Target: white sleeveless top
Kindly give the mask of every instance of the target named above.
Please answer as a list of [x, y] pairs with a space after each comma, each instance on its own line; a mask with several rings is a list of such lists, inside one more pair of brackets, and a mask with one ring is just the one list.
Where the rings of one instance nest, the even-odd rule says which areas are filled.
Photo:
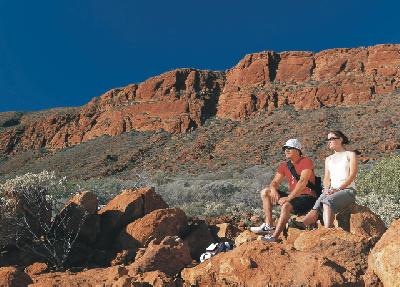
[[[331, 183], [331, 188], [339, 188], [342, 183], [346, 181], [349, 176], [350, 172], [350, 159], [351, 151], [344, 151], [342, 152], [336, 152], [328, 157], [327, 164], [330, 175]], [[355, 189], [355, 184], [354, 180], [347, 186]]]

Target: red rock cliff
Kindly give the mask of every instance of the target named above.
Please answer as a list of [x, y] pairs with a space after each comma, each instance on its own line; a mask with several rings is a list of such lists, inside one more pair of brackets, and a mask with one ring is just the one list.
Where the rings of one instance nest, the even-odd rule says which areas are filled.
[[215, 115], [218, 97], [224, 85], [224, 72], [201, 71], [190, 69], [178, 69], [149, 79], [139, 85], [133, 84], [122, 88], [110, 90], [103, 95], [94, 99], [81, 108], [64, 112], [59, 110], [48, 112], [33, 118], [30, 116], [22, 117], [18, 126], [14, 128], [9, 128], [0, 134], [0, 152], [7, 153], [43, 147], [50, 149], [58, 149], [78, 144], [102, 135], [114, 136], [134, 129], [143, 131], [164, 129], [169, 132], [178, 133], [185, 132], [198, 126], [211, 115]]
[[149, 79], [139, 84], [133, 84], [122, 88], [110, 90], [81, 108], [24, 115], [0, 133], [0, 153], [9, 153], [38, 148], [59, 149], [81, 143], [102, 135], [114, 136], [132, 130], [148, 131], [163, 129], [169, 132], [178, 133], [186, 132], [200, 125], [211, 116], [235, 120], [240, 120], [262, 111], [270, 111], [288, 104], [298, 109], [316, 109], [324, 106], [355, 105], [394, 91], [400, 89], [400, 45], [388, 44], [364, 48], [324, 50], [318, 53], [304, 52], [286, 52], [278, 53], [269, 51], [247, 55], [233, 68], [225, 72], [202, 71], [191, 69], [177, 69]]
[[302, 52], [264, 52], [248, 55], [233, 68], [226, 72], [226, 83], [219, 99], [217, 116], [221, 118], [238, 119], [243, 119], [255, 112], [265, 110], [271, 110], [284, 105], [291, 105], [298, 109], [314, 109], [325, 106], [354, 105], [368, 101], [375, 97], [392, 92], [400, 87], [400, 45], [377, 45], [370, 48], [336, 49], [326, 50], [318, 53]]

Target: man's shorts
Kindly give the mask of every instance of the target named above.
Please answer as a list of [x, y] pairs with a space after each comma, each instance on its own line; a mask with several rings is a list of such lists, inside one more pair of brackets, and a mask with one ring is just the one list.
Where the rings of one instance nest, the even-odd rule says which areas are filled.
[[[318, 198], [308, 195], [302, 195], [297, 197], [296, 197], [290, 201], [290, 202], [293, 207], [293, 211], [291, 212], [297, 215], [303, 215], [310, 211], [313, 207], [317, 199]], [[278, 191], [280, 197], [286, 197], [289, 195], [288, 194], [279, 190]]]

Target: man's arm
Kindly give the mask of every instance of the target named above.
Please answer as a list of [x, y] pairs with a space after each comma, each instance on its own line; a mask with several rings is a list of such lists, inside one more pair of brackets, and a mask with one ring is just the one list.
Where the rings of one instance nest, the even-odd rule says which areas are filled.
[[277, 192], [277, 190], [279, 186], [283, 180], [284, 179], [284, 175], [279, 173], [280, 172], [277, 172], [274, 177], [270, 184], [270, 189]]
[[301, 172], [300, 177], [300, 178], [296, 185], [294, 189], [288, 196], [288, 201], [289, 201], [299, 196], [301, 192], [305, 189], [310, 178], [312, 174], [312, 170], [310, 169], [305, 169]]

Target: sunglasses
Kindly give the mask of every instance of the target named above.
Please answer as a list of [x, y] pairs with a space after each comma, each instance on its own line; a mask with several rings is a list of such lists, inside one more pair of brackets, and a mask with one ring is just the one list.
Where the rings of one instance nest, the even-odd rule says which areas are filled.
[[327, 139], [324, 141], [329, 142], [335, 140], [340, 139], [340, 137], [332, 137]]
[[283, 147], [282, 149], [283, 151], [290, 150], [288, 151], [293, 150], [294, 150], [297, 148], [289, 147]]

